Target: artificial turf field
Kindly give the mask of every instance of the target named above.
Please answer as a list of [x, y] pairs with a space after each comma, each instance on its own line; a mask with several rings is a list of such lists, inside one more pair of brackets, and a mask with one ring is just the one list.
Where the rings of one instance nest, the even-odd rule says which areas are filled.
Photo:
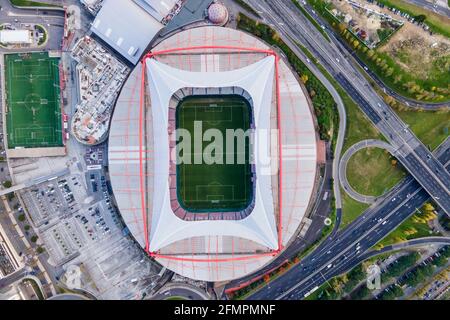
[[58, 147], [63, 146], [60, 100], [58, 58], [50, 58], [47, 53], [27, 53], [25, 54], [13, 54], [5, 55], [5, 71], [6, 91], [8, 148], [12, 149], [20, 147], [25, 148]]
[[[249, 162], [249, 139], [246, 139], [245, 152], [245, 163], [238, 164], [237, 157], [238, 150], [236, 140], [234, 148], [234, 164], [227, 164], [224, 156], [223, 164], [206, 164], [203, 160], [202, 164], [194, 164], [194, 121], [201, 121], [203, 134], [207, 129], [218, 129], [224, 138], [223, 154], [226, 150], [226, 129], [237, 129], [248, 130], [250, 126], [250, 107], [245, 99], [239, 96], [231, 96], [193, 96], [185, 98], [178, 106], [176, 116], [177, 129], [182, 128], [188, 130], [192, 136], [191, 151], [191, 164], [182, 163], [177, 166], [177, 190], [179, 203], [182, 207], [190, 212], [222, 212], [239, 211], [245, 209], [251, 202], [253, 195], [251, 176], [251, 166]], [[212, 142], [203, 142], [203, 151]]]

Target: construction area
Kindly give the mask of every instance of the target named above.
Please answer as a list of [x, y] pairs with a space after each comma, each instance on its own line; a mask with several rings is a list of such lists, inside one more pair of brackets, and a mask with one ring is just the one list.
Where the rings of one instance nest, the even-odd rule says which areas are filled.
[[72, 121], [72, 132], [76, 139], [80, 142], [87, 145], [95, 145], [105, 141], [109, 130], [110, 119], [118, 93], [130, 70], [118, 60], [101, 45], [93, 39], [86, 36], [78, 41], [72, 50], [72, 56], [78, 62], [77, 69], [78, 76], [80, 83], [80, 93], [81, 103], [76, 107], [77, 111], [74, 115]]
[[394, 18], [390, 15], [355, 1], [349, 0], [347, 1], [331, 1], [332, 7], [328, 8], [332, 15], [340, 21], [346, 24], [347, 28], [353, 33], [370, 48], [375, 48], [382, 42], [387, 40], [395, 32], [403, 26], [403, 22]]

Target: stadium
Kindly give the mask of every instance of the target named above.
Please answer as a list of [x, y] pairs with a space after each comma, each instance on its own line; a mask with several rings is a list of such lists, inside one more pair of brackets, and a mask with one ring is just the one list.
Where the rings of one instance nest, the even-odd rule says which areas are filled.
[[212, 26], [205, 26], [182, 31], [162, 41], [146, 55], [131, 74], [118, 98], [112, 121], [109, 142], [109, 171], [116, 202], [131, 234], [147, 253], [168, 269], [192, 279], [217, 282], [240, 278], [257, 270], [273, 260], [295, 237], [303, 224], [310, 207], [317, 171], [317, 139], [312, 112], [298, 79], [276, 51], [256, 38], [238, 30]]

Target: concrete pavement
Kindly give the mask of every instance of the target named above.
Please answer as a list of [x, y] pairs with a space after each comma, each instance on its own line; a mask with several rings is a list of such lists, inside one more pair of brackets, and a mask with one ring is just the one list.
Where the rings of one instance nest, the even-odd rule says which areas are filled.
[[328, 72], [334, 77], [385, 137], [398, 151], [398, 159], [403, 165], [433, 197], [435, 201], [450, 215], [450, 176], [443, 167], [417, 138], [408, 127], [374, 90], [361, 74], [344, 56], [337, 46], [332, 42], [328, 42], [316, 28], [301, 13], [290, 0], [274, 1], [264, 1], [246, 0], [257, 10], [261, 9], [261, 15], [265, 18], [265, 22], [270, 23], [280, 34], [283, 39], [291, 38], [303, 44], [313, 53]]

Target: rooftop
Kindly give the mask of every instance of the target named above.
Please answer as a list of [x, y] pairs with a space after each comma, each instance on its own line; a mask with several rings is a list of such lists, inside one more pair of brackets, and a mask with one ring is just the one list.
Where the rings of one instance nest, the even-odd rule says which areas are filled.
[[127, 60], [133, 64], [137, 63], [151, 41], [159, 32], [163, 28], [163, 24], [156, 19], [133, 0], [105, 0], [103, 5], [92, 25], [91, 31], [115, 50]]

